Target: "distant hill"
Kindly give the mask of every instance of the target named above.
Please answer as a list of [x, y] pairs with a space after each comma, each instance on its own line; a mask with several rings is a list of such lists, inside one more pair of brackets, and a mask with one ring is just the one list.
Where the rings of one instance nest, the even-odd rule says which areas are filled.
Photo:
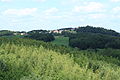
[[84, 27], [79, 27], [74, 30], [78, 33], [84, 32], [82, 33], [98, 33], [106, 35], [116, 36], [120, 36], [120, 33], [119, 33], [115, 31], [110, 29], [106, 29], [101, 27], [97, 27], [88, 26]]
[[[115, 30], [102, 28], [103, 27], [95, 27], [87, 25], [87, 26], [74, 28], [69, 27], [71, 28], [63, 28], [55, 30], [52, 30], [56, 32], [55, 33], [69, 32], [70, 30], [70, 32], [73, 31], [75, 32], [73, 33], [77, 32], [75, 33], [91, 33], [100, 34], [114, 36], [119, 36], [120, 38], [120, 33], [116, 32]], [[57, 32], [57, 31], [58, 31], [59, 32]]]

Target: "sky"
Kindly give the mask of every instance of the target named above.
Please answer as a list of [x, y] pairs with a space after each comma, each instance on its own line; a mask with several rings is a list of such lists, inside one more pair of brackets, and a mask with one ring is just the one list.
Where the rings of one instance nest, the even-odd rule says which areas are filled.
[[0, 30], [6, 30], [23, 31], [27, 31], [41, 29], [50, 30], [62, 28], [73, 27], [84, 26], [88, 25], [96, 27], [104, 27], [104, 28], [116, 30], [118, 32], [120, 32], [120, 0], [0, 0]]

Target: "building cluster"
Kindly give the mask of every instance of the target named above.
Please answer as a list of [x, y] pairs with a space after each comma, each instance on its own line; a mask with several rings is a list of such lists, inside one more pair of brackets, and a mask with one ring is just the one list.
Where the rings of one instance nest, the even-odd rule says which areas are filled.
[[70, 31], [68, 32], [72, 31], [70, 32], [75, 31], [76, 28], [61, 28], [63, 29], [51, 30], [35, 30], [27, 32], [23, 31], [21, 32], [17, 32], [17, 31], [12, 34], [17, 35], [28, 35], [28, 33], [56, 33], [60, 34], [64, 31]]
[[64, 29], [52, 30], [48, 33], [60, 33], [60, 34], [64, 31], [75, 31], [76, 28], [62, 28]]
[[17, 35], [27, 35], [27, 32], [15, 32], [12, 34]]

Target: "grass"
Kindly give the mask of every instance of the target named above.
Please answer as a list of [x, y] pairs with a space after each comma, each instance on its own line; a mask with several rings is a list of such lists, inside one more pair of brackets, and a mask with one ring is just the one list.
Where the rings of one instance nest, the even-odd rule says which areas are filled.
[[58, 45], [62, 45], [67, 46], [69, 45], [69, 38], [68, 37], [60, 36], [55, 36], [55, 40], [51, 43]]

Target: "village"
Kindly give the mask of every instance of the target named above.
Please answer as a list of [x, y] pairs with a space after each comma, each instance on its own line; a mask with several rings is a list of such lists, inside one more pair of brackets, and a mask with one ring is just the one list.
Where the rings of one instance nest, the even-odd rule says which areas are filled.
[[21, 32], [15, 31], [12, 33], [15, 35], [23, 35], [21, 36], [26, 35], [28, 35], [29, 32], [36, 32], [36, 31], [40, 33], [44, 33], [42, 32], [47, 33], [54, 33], [61, 34], [63, 32], [75, 32], [75, 29], [77, 28], [61, 28], [63, 29], [50, 30], [33, 30], [28, 32], [22, 31]]

